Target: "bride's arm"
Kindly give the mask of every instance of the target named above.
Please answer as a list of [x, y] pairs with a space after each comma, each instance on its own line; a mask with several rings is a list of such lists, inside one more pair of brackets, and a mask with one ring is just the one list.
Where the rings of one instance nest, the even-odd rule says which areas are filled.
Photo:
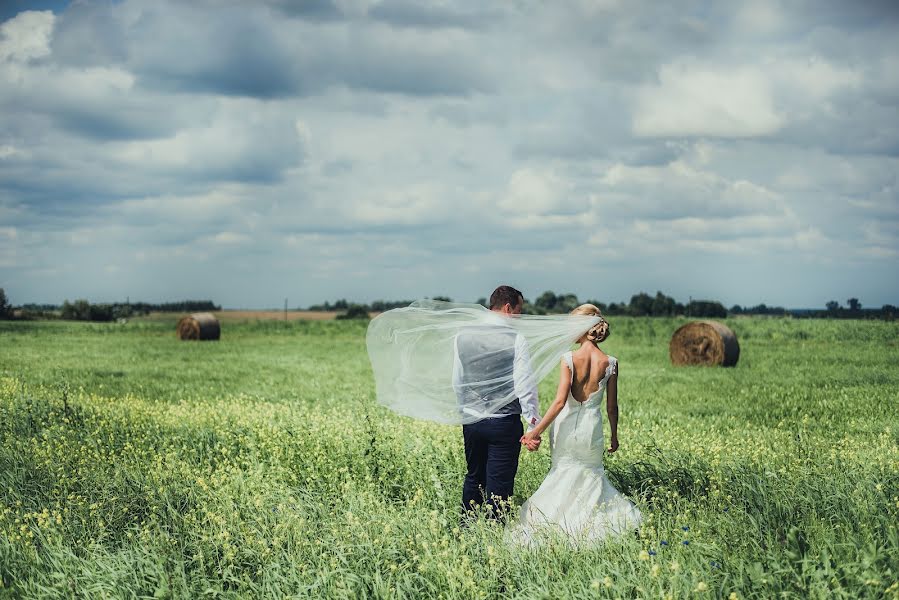
[[606, 397], [607, 411], [611, 434], [611, 442], [609, 450], [610, 454], [618, 449], [619, 445], [617, 434], [618, 416], [619, 412], [617, 398], [617, 380], [618, 370], [617, 363], [614, 372], [611, 374], [607, 383]]
[[526, 434], [523, 439], [533, 440], [538, 439], [541, 433], [549, 427], [549, 426], [565, 406], [569, 394], [571, 383], [571, 374], [567, 365], [563, 362], [560, 369], [560, 380], [555, 399], [538, 425]]

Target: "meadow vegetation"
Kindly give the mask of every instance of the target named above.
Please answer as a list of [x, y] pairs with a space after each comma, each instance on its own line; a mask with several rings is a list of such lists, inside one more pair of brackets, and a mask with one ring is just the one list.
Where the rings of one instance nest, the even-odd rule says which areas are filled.
[[[741, 358], [736, 368], [674, 368], [668, 361], [668, 340], [684, 319], [616, 317], [604, 349], [620, 358], [621, 450], [605, 460], [612, 484], [635, 501], [646, 519], [639, 533], [592, 548], [570, 549], [562, 541], [534, 551], [506, 546], [500, 529], [485, 522], [459, 532], [457, 511], [464, 465], [460, 429], [399, 418], [376, 404], [364, 343], [365, 321], [228, 322], [219, 342], [179, 342], [173, 318], [126, 323], [0, 322], [0, 597], [364, 597], [501, 598], [624, 597], [681, 598], [899, 598], [899, 325], [894, 322], [738, 318], [725, 321], [741, 341]], [[536, 489], [550, 465], [548, 443], [539, 453], [522, 455], [515, 500], [519, 503]], [[540, 386], [544, 409], [556, 386], [552, 376]]]

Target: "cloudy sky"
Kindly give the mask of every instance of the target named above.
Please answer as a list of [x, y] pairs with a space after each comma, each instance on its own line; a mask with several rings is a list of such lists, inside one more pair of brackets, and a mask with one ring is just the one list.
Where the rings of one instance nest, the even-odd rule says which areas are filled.
[[113, 1], [31, 2], [3, 0], [0, 16], [0, 283], [14, 304], [82, 298], [98, 301], [209, 298], [228, 307], [302, 306], [342, 297], [362, 301], [444, 295], [471, 302], [502, 282], [517, 286], [532, 298], [547, 289], [608, 301], [626, 300], [640, 290], [733, 303], [815, 307], [856, 296], [866, 307], [899, 302], [899, 7], [889, 0], [700, 2], [581, 1], [433, 2], [413, 0]]

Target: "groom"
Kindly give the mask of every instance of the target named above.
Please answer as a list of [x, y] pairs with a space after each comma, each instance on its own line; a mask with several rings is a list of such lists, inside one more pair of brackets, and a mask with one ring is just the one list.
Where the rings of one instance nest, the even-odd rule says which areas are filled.
[[[523, 429], [521, 420], [523, 415], [531, 429], [540, 421], [536, 382], [532, 376], [527, 341], [511, 327], [508, 320], [522, 312], [523, 294], [513, 287], [503, 285], [495, 289], [490, 298], [489, 308], [492, 314], [484, 324], [457, 335], [455, 342], [456, 352], [453, 376], [453, 385], [463, 411], [479, 420], [462, 426], [467, 467], [462, 496], [463, 521], [473, 516], [480, 504], [487, 501], [489, 517], [502, 520], [513, 491], [514, 479], [517, 472]], [[477, 412], [477, 404], [491, 398], [512, 397], [512, 401], [489, 414]], [[528, 448], [533, 451], [539, 447], [540, 441], [538, 437]], [[505, 382], [498, 386], [490, 380]], [[508, 372], [514, 376], [509, 381]]]

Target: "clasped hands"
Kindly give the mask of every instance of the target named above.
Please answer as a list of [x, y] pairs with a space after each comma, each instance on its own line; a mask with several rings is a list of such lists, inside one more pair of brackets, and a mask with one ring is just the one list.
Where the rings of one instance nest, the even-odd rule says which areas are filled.
[[525, 434], [520, 438], [520, 442], [531, 452], [537, 451], [542, 441], [539, 434], [537, 434], [533, 429]]
[[[520, 438], [520, 443], [527, 447], [527, 449], [531, 452], [538, 450], [542, 440], [539, 434], [537, 434], [535, 430], [531, 430]], [[611, 447], [606, 451], [610, 454], [617, 451], [619, 447], [619, 443], [617, 436], [612, 438]]]

